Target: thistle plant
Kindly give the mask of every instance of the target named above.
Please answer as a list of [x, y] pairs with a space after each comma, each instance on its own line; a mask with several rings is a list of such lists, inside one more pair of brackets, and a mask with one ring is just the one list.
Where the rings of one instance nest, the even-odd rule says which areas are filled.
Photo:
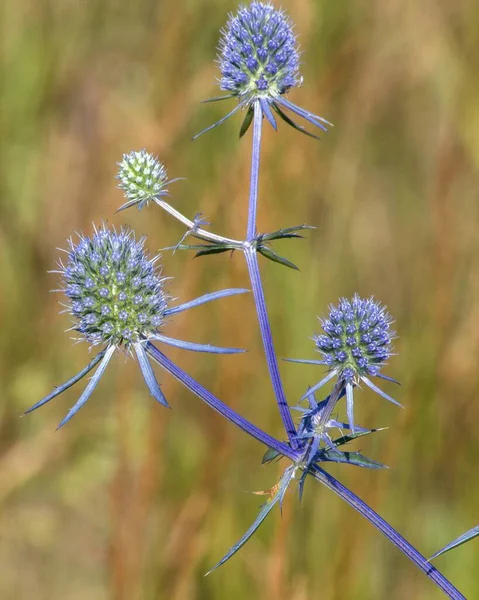
[[[265, 119], [276, 130], [275, 114], [294, 128], [305, 133], [305, 129], [293, 121], [284, 110], [290, 111], [325, 132], [330, 123], [294, 104], [285, 96], [302, 82], [299, 72], [299, 52], [291, 20], [270, 3], [253, 2], [230, 16], [219, 44], [220, 88], [229, 94], [213, 100], [231, 98], [237, 101], [236, 107], [219, 121], [201, 132], [213, 129], [239, 110], [246, 110], [240, 137], [252, 126], [252, 154], [247, 223], [244, 240], [237, 240], [209, 231], [201, 213], [190, 219], [166, 201], [168, 180], [165, 167], [155, 156], [144, 150], [126, 153], [119, 164], [118, 181], [126, 201], [119, 208], [162, 208], [186, 227], [185, 235], [172, 248], [194, 252], [199, 256], [235, 251], [244, 254], [247, 267], [273, 393], [285, 429], [284, 440], [273, 437], [232, 409], [177, 365], [160, 348], [158, 344], [211, 353], [238, 353], [238, 348], [221, 348], [178, 340], [162, 334], [170, 316], [209, 301], [245, 292], [243, 288], [222, 290], [173, 307], [157, 257], [150, 258], [145, 249], [145, 240], [136, 241], [132, 231], [123, 228], [118, 232], [104, 225], [95, 230], [91, 238], [80, 235], [77, 242], [70, 241], [65, 264], [60, 261], [58, 270], [63, 282], [62, 291], [67, 298], [66, 309], [74, 319], [72, 330], [92, 347], [103, 346], [86, 368], [27, 411], [40, 407], [78, 381], [98, 365], [97, 370], [77, 402], [59, 426], [68, 421], [89, 398], [117, 349], [136, 356], [149, 391], [160, 404], [168, 405], [154, 374], [150, 359], [176, 378], [195, 395], [266, 448], [262, 463], [285, 458], [288, 463], [278, 483], [263, 493], [268, 497], [251, 527], [211, 570], [226, 562], [248, 541], [275, 506], [281, 505], [287, 491], [297, 483], [300, 499], [307, 480], [315, 479], [339, 496], [372, 524], [434, 582], [449, 598], [460, 599], [465, 597], [403, 537], [362, 500], [326, 471], [327, 462], [335, 462], [363, 468], [382, 469], [384, 465], [355, 451], [348, 450], [348, 442], [379, 431], [356, 426], [353, 412], [354, 396], [363, 384], [391, 402], [399, 403], [374, 384], [371, 378], [391, 379], [381, 372], [392, 355], [392, 320], [385, 307], [372, 298], [364, 299], [355, 294], [351, 300], [343, 298], [330, 308], [328, 317], [320, 320], [323, 332], [312, 337], [322, 359], [288, 359], [297, 362], [319, 364], [329, 371], [318, 383], [301, 391], [288, 402], [279, 370], [260, 272], [258, 255], [289, 268], [297, 268], [288, 259], [277, 254], [273, 246], [275, 240], [299, 238], [309, 226], [302, 224], [259, 235], [256, 220], [262, 127]], [[335, 381], [329, 395], [321, 400], [315, 396], [333, 377]], [[347, 422], [339, 421], [335, 412], [345, 397]], [[292, 409], [300, 413], [299, 424], [295, 424]]]

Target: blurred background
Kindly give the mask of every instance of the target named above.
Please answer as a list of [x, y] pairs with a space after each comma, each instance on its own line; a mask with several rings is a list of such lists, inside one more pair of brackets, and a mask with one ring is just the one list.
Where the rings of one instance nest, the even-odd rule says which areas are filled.
[[[93, 222], [128, 223], [147, 238], [151, 252], [176, 243], [185, 230], [156, 207], [114, 214], [123, 200], [114, 177], [122, 153], [145, 147], [165, 162], [170, 176], [187, 178], [171, 186], [174, 205], [190, 217], [202, 210], [218, 233], [240, 238], [245, 231], [250, 158], [250, 133], [239, 142], [240, 115], [191, 144], [192, 135], [221, 117], [234, 103], [200, 105], [201, 100], [217, 95], [215, 57], [219, 31], [236, 2], [213, 0], [88, 0], [5, 0], [1, 6], [2, 38], [0, 260], [0, 382], [0, 598], [62, 600], [312, 599], [441, 598], [442, 594], [368, 523], [316, 481], [308, 481], [302, 504], [290, 492], [281, 518], [277, 510], [241, 552], [211, 577], [202, 576], [251, 525], [262, 499], [248, 492], [272, 487], [287, 463], [259, 466], [264, 448], [222, 419], [163, 372], [157, 372], [173, 410], [162, 409], [149, 397], [135, 362], [117, 355], [90, 401], [64, 430], [54, 429], [84, 388], [84, 381], [26, 419], [18, 415], [88, 362], [87, 344], [73, 345], [66, 332], [69, 317], [58, 314], [57, 276], [50, 273], [66, 240], [75, 230], [90, 234]], [[302, 268], [297, 273], [262, 259], [261, 265], [278, 356], [314, 358], [312, 335], [319, 330], [317, 318], [341, 295], [373, 295], [390, 308], [399, 335], [387, 374], [401, 381], [401, 387], [383, 386], [407, 408], [401, 411], [366, 389], [356, 396], [356, 417], [359, 425], [390, 428], [358, 444], [365, 454], [390, 466], [388, 472], [333, 465], [329, 470], [381, 514], [427, 556], [478, 522], [479, 402], [479, 202], [479, 15], [474, 0], [374, 0], [370, 1], [284, 0], [282, 4], [294, 20], [302, 51], [304, 86], [290, 93], [290, 100], [331, 120], [336, 127], [318, 143], [280, 124], [279, 133], [265, 128], [258, 221], [260, 232], [303, 223], [317, 226], [303, 241], [282, 242], [277, 248]], [[248, 355], [215, 357], [171, 350], [170, 356], [220, 398], [277, 437], [283, 436], [265, 364], [251, 295], [222, 300], [177, 316], [164, 333], [185, 340], [249, 348]], [[173, 277], [168, 290], [182, 301], [225, 287], [249, 287], [243, 257], [223, 255], [194, 259], [191, 254], [164, 252], [164, 273]], [[468, 598], [479, 598], [477, 541], [437, 559], [437, 564]], [[319, 367], [280, 364], [291, 405], [324, 373]]]

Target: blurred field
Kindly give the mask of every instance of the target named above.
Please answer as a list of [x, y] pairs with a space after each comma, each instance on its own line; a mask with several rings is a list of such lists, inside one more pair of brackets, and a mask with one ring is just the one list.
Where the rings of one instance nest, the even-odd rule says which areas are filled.
[[[91, 222], [128, 223], [149, 236], [150, 251], [177, 243], [184, 229], [157, 208], [113, 214], [123, 200], [113, 178], [121, 153], [144, 147], [160, 156], [172, 176], [188, 178], [172, 186], [175, 204], [190, 217], [200, 210], [211, 218], [215, 231], [240, 238], [245, 228], [250, 151], [250, 136], [238, 142], [239, 117], [191, 144], [190, 137], [226, 112], [224, 104], [201, 105], [200, 100], [217, 95], [215, 58], [218, 33], [235, 1], [201, 0], [115, 2], [111, 0], [7, 0], [1, 3], [2, 54], [0, 213], [0, 381], [0, 597], [4, 600], [187, 600], [432, 599], [442, 597], [435, 587], [374, 529], [318, 483], [308, 482], [302, 505], [290, 493], [281, 518], [276, 512], [234, 560], [206, 579], [203, 574], [250, 525], [260, 501], [248, 491], [272, 487], [283, 465], [259, 467], [263, 449], [162, 373], [158, 374], [174, 410], [163, 410], [150, 399], [135, 364], [117, 356], [92, 399], [67, 427], [55, 434], [55, 427], [79, 394], [81, 384], [33, 415], [19, 420], [20, 413], [87, 363], [87, 345], [72, 345], [66, 333], [68, 318], [58, 314], [55, 276], [47, 274], [72, 231], [91, 232]], [[358, 423], [390, 429], [360, 444], [364, 453], [391, 466], [388, 472], [367, 472], [344, 466], [330, 469], [427, 555], [479, 521], [479, 400], [479, 78], [479, 14], [474, 0], [374, 0], [370, 1], [283, 0], [296, 25], [303, 53], [305, 85], [291, 94], [291, 100], [330, 119], [336, 126], [319, 144], [285, 127], [266, 133], [260, 187], [259, 229], [265, 231], [306, 222], [318, 226], [305, 241], [285, 243], [279, 248], [303, 269], [298, 274], [268, 262], [262, 264], [278, 355], [312, 358], [317, 319], [339, 295], [372, 294], [387, 305], [396, 319], [398, 354], [386, 372], [403, 383], [392, 391], [408, 410], [401, 411], [364, 389], [356, 405]], [[198, 356], [175, 350], [169, 355], [222, 399], [273, 434], [283, 436], [264, 362], [251, 296], [227, 299], [178, 316], [168, 327], [168, 336], [249, 348], [248, 355], [233, 357]], [[223, 287], [248, 285], [242, 256], [194, 259], [188, 254], [164, 255], [165, 273], [174, 277], [169, 291], [183, 301]], [[471, 599], [479, 597], [477, 540], [439, 559], [436, 564]], [[320, 375], [316, 367], [281, 364], [288, 397], [293, 404]]]

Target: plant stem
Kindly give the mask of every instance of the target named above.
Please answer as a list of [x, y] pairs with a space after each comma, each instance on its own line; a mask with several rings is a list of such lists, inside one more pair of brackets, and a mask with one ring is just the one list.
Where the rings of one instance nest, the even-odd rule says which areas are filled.
[[270, 375], [280, 414], [282, 420], [292, 448], [295, 449], [299, 446], [296, 436], [297, 432], [291, 414], [290, 409], [287, 403], [281, 379], [272, 337], [271, 329], [268, 317], [256, 251], [253, 247], [249, 246], [244, 251], [256, 308], [265, 354]]
[[448, 598], [455, 600], [466, 600], [464, 596], [423, 556], [404, 538], [390, 525], [371, 508], [356, 495], [328, 473], [318, 466], [311, 466], [310, 471], [311, 475], [348, 503], [351, 507], [364, 517], [384, 535], [438, 586]]
[[164, 200], [157, 198], [155, 201], [158, 205], [175, 218], [185, 225], [191, 232], [193, 236], [206, 241], [220, 243], [229, 243], [234, 244], [241, 248], [243, 242], [214, 234], [203, 229], [197, 227], [195, 223], [186, 217]]
[[145, 349], [151, 358], [188, 388], [192, 392], [223, 416], [260, 442], [273, 449], [285, 456], [294, 462], [299, 458], [299, 454], [291, 449], [289, 445], [278, 440], [262, 430], [230, 408], [174, 363], [155, 346], [151, 342], [147, 341]]
[[260, 102], [256, 101], [254, 105], [252, 153], [250, 187], [248, 211], [247, 237], [244, 246], [244, 252], [252, 288], [266, 358], [271, 380], [282, 420], [292, 448], [296, 449], [299, 445], [296, 436], [296, 430], [285, 395], [280, 375], [272, 337], [258, 263], [256, 250], [252, 244], [256, 235], [256, 221], [261, 142], [262, 124], [263, 117]]
[[252, 156], [251, 168], [250, 189], [248, 211], [248, 215], [247, 234], [246, 239], [251, 242], [256, 237], [256, 221], [258, 190], [258, 185], [260, 161], [261, 134], [262, 132], [262, 112], [260, 103], [257, 100], [254, 105], [253, 133]]

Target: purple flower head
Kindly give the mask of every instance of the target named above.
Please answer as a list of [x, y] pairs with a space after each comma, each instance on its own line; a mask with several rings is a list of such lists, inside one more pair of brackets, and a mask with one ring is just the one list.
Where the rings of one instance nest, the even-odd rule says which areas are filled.
[[356, 295], [350, 300], [342, 298], [337, 306], [331, 305], [328, 319], [321, 319], [323, 333], [314, 337], [317, 350], [324, 356], [324, 363], [337, 372], [338, 376], [349, 382], [365, 376], [376, 376], [381, 368], [391, 355], [394, 332], [390, 330], [391, 318], [386, 309], [372, 298], [365, 300]]
[[384, 398], [397, 405], [401, 405], [375, 385], [369, 378], [375, 376], [390, 381], [395, 381], [379, 372], [392, 354], [392, 342], [396, 333], [390, 329], [392, 319], [385, 307], [373, 299], [362, 299], [357, 294], [350, 300], [342, 298], [337, 306], [331, 304], [328, 318], [320, 320], [324, 332], [313, 337], [317, 349], [323, 356], [322, 360], [290, 360], [294, 362], [325, 365], [329, 367], [329, 373], [306, 393], [302, 399], [307, 397], [336, 376], [339, 382], [343, 382], [346, 394], [348, 420], [352, 431], [355, 432], [353, 408], [353, 388], [362, 382]]
[[92, 346], [102, 344], [106, 346], [81, 371], [26, 411], [30, 412], [42, 406], [76, 383], [96, 367], [96, 371], [78, 400], [61, 422], [59, 428], [72, 418], [91, 396], [116, 350], [121, 347], [136, 355], [143, 377], [152, 396], [163, 406], [169, 406], [157, 381], [148, 358], [152, 339], [171, 346], [199, 352], [231, 354], [243, 351], [235, 348], [222, 348], [179, 340], [162, 335], [159, 330], [169, 316], [216, 299], [248, 291], [241, 289], [228, 289], [208, 294], [174, 307], [168, 307], [169, 298], [163, 289], [165, 278], [161, 277], [161, 269], [156, 264], [158, 257], [150, 258], [145, 249], [145, 237], [136, 242], [133, 232], [127, 229], [117, 230], [103, 226], [95, 230], [92, 238], [79, 235], [78, 243], [69, 239], [68, 259], [66, 264], [59, 262], [59, 272], [63, 279], [63, 290], [67, 299], [66, 308], [75, 321], [72, 329], [80, 333], [80, 339], [88, 341]]
[[302, 78], [299, 73], [299, 52], [292, 22], [284, 11], [274, 8], [271, 3], [254, 1], [247, 6], [241, 6], [237, 14], [230, 15], [219, 43], [218, 61], [221, 73], [220, 88], [229, 94], [212, 100], [222, 100], [228, 98], [237, 98], [240, 104], [216, 123], [197, 134], [194, 139], [203, 133], [221, 124], [241, 108], [248, 109], [239, 136], [244, 135], [252, 122], [255, 108], [266, 118], [273, 128], [277, 128], [276, 119], [274, 113], [289, 125], [302, 132], [315, 137], [293, 121], [284, 111], [286, 109], [305, 119], [315, 126], [325, 131], [330, 123], [324, 119], [299, 107], [285, 98], [285, 94], [294, 87], [302, 84]]
[[74, 329], [80, 333], [82, 338], [94, 345], [105, 343], [117, 346], [128, 345], [156, 334], [163, 321], [164, 312], [167, 308], [168, 297], [163, 290], [164, 280], [161, 276], [161, 269], [155, 265], [155, 259], [150, 258], [144, 248], [145, 239], [135, 240], [133, 232], [127, 229], [122, 229], [118, 232], [104, 226], [94, 232], [92, 238], [81, 236], [76, 244], [71, 238], [69, 242], [68, 261], [61, 271], [68, 302], [67, 306], [75, 321]]
[[274, 99], [300, 83], [299, 68], [299, 54], [295, 35], [293, 34], [292, 23], [282, 10], [276, 10], [270, 3], [253, 2], [248, 6], [242, 6], [236, 15], [230, 16], [219, 44], [219, 61], [222, 77], [220, 83], [221, 89], [250, 102], [257, 98]]

